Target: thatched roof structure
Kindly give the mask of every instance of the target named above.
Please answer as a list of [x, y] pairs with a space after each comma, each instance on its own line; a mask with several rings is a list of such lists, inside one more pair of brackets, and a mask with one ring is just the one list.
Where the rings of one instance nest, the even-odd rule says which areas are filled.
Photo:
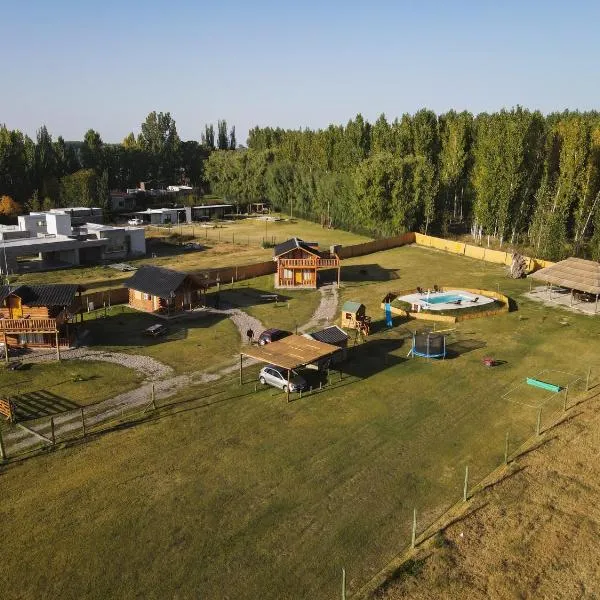
[[566, 288], [595, 295], [600, 295], [600, 264], [599, 262], [572, 257], [567, 259], [533, 273], [529, 276], [534, 279]]

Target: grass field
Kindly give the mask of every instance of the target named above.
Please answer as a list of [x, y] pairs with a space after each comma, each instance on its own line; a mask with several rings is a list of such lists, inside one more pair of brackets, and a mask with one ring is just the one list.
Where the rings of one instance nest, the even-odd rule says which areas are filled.
[[[146, 227], [148, 257], [127, 261], [134, 266], [150, 264], [187, 271], [248, 264], [268, 260], [272, 257], [272, 249], [265, 249], [261, 247], [265, 234], [265, 222], [254, 219], [247, 219], [234, 222], [226, 222], [214, 229], [200, 226]], [[103, 266], [93, 266], [18, 275], [13, 277], [13, 283], [76, 283], [97, 290], [120, 286], [131, 275]], [[327, 249], [333, 243], [347, 245], [369, 241], [365, 237], [339, 230], [328, 230], [312, 222], [294, 219], [266, 223], [267, 239], [278, 243], [295, 236], [311, 241], [315, 241]], [[200, 251], [184, 251], [179, 245], [181, 235], [185, 236], [185, 241], [195, 240], [206, 247]], [[158, 238], [165, 238], [169, 243], [155, 243]]]
[[[287, 404], [275, 390], [254, 391], [250, 368], [242, 395], [234, 379], [213, 396], [209, 385], [186, 390], [184, 399], [203, 396], [207, 401], [188, 402], [164, 417], [105, 435], [85, 444], [3, 468], [0, 519], [13, 533], [4, 537], [0, 574], [7, 597], [104, 597], [309, 598], [331, 598], [339, 594], [340, 568], [347, 568], [349, 592], [355, 591], [409, 543], [413, 507], [418, 511], [419, 531], [461, 497], [465, 465], [469, 465], [473, 484], [503, 459], [505, 435], [509, 430], [512, 450], [535, 430], [539, 404], [543, 406], [542, 423], [563, 406], [561, 394], [532, 406], [503, 398], [504, 393], [544, 369], [582, 374], [595, 359], [600, 321], [549, 308], [521, 299], [530, 282], [507, 280], [501, 267], [415, 247], [405, 247], [344, 262], [341, 298], [362, 301], [375, 319], [381, 319], [380, 301], [388, 291], [415, 286], [450, 285], [498, 289], [515, 299], [519, 310], [505, 315], [460, 323], [451, 334], [447, 361], [407, 359], [411, 324], [398, 320], [390, 331], [376, 323], [376, 333], [352, 350], [342, 381], [332, 373], [332, 387]], [[315, 292], [296, 298], [298, 314], [315, 303]], [[504, 363], [490, 370], [481, 365], [483, 356], [493, 356]], [[251, 310], [286, 314], [287, 309], [253, 305]], [[253, 287], [268, 288], [268, 280]]]
[[[87, 318], [84, 328], [89, 331], [87, 341], [93, 350], [104, 349], [150, 356], [170, 366], [178, 373], [215, 370], [231, 362], [239, 347], [240, 337], [234, 324], [228, 318], [207, 315], [196, 318], [176, 321], [168, 324], [168, 331], [166, 335], [154, 338], [144, 335], [144, 329], [161, 321], [151, 315], [133, 310], [125, 306], [114, 306], [108, 313], [107, 318]], [[101, 317], [102, 311], [97, 311], [96, 315]]]
[[66, 361], [61, 363], [55, 362], [28, 364], [21, 370], [8, 371], [0, 366], [0, 397], [12, 397], [17, 403], [19, 418], [35, 418], [49, 414], [53, 414], [78, 407], [91, 405], [138, 386], [143, 377], [134, 371], [119, 365], [95, 361]]

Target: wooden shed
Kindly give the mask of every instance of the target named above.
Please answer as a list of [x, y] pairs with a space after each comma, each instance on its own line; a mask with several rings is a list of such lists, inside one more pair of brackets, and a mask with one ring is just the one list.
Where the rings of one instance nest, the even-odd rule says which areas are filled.
[[341, 328], [354, 329], [359, 329], [359, 323], [364, 323], [366, 316], [366, 307], [361, 303], [353, 301], [347, 301], [342, 305], [341, 324]]

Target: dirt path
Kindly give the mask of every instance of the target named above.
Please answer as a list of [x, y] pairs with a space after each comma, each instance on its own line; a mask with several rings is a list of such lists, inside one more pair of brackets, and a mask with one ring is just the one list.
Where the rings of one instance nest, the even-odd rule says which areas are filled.
[[[98, 351], [83, 347], [69, 350], [61, 351], [61, 359], [66, 360], [90, 360], [108, 362], [121, 365], [139, 372], [145, 376], [149, 381], [152, 381], [164, 378], [173, 374], [173, 369], [169, 366], [164, 364], [159, 361], [148, 356], [125, 353], [106, 351]], [[44, 352], [27, 356], [22, 359], [22, 363], [35, 363], [53, 361], [57, 358], [55, 352]]]
[[336, 284], [330, 284], [324, 286], [319, 289], [321, 296], [320, 303], [309, 321], [304, 325], [299, 328], [299, 332], [305, 332], [311, 329], [332, 324], [335, 319], [338, 303], [338, 289]]

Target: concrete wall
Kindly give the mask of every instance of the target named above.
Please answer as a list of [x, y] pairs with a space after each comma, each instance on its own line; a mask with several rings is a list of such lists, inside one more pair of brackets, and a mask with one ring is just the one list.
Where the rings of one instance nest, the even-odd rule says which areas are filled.
[[39, 234], [46, 234], [47, 230], [46, 213], [32, 213], [29, 215], [22, 215], [18, 217], [18, 222], [19, 228], [23, 231], [29, 231], [31, 236], [35, 237]]
[[146, 249], [145, 230], [142, 228], [128, 228], [126, 231], [129, 238], [130, 244], [130, 252], [133, 256], [146, 254]]
[[58, 213], [54, 214], [47, 213], [46, 216], [47, 231], [49, 234], [60, 235], [64, 235], [66, 236], [71, 235], [72, 231], [71, 224], [71, 219], [70, 215]]

